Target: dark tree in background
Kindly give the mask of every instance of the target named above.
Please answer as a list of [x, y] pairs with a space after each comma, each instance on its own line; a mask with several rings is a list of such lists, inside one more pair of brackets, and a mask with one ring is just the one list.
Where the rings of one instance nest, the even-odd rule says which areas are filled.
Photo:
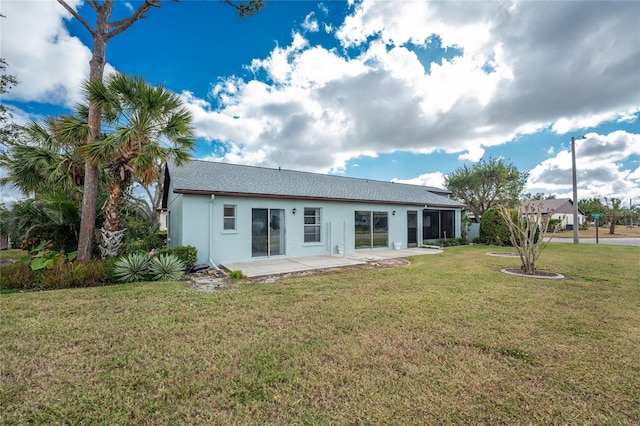
[[487, 210], [498, 205], [509, 206], [516, 205], [522, 192], [528, 176], [528, 172], [520, 172], [514, 164], [501, 159], [484, 159], [470, 167], [466, 165], [457, 169], [445, 178], [445, 185], [452, 193], [452, 197], [463, 201], [474, 215], [474, 222], [480, 222], [481, 215]]

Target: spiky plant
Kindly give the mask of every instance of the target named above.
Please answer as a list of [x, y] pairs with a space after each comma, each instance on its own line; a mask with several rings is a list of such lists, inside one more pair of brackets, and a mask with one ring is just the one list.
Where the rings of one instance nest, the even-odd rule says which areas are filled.
[[172, 254], [162, 254], [150, 260], [149, 270], [154, 279], [158, 281], [176, 281], [181, 279], [184, 275], [185, 265], [178, 257]]
[[118, 281], [128, 282], [144, 281], [150, 272], [150, 264], [149, 257], [144, 253], [139, 252], [137, 253], [132, 253], [117, 260], [114, 266], [114, 275]]

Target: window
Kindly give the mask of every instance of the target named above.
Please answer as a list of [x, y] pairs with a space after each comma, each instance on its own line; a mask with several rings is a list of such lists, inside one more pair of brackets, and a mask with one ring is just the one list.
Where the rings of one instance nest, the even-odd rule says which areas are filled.
[[236, 230], [236, 205], [224, 205], [223, 223], [224, 221], [223, 229], [227, 231], [231, 231]]
[[304, 208], [304, 243], [321, 243], [321, 223], [320, 208]]

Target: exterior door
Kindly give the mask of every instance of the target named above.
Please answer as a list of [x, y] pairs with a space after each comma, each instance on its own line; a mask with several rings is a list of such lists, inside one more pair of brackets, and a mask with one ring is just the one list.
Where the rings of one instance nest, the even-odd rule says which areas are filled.
[[388, 212], [360, 211], [355, 211], [355, 249], [365, 248], [388, 247]]
[[407, 211], [407, 237], [408, 247], [416, 247], [418, 242], [418, 220], [417, 211]]
[[252, 211], [252, 257], [267, 257], [285, 254], [285, 240], [284, 209], [277, 209], [255, 208]]

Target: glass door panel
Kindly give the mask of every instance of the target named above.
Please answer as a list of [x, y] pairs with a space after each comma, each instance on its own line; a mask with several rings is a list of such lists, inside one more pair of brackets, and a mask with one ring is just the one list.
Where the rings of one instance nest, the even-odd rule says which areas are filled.
[[370, 242], [371, 238], [371, 230], [370, 211], [355, 211], [355, 248], [370, 248], [371, 244]]
[[265, 257], [285, 254], [285, 240], [284, 209], [264, 209], [254, 208], [252, 211], [252, 257]]
[[271, 209], [270, 212], [269, 237], [269, 249], [270, 247], [269, 256], [280, 255], [284, 255], [285, 238], [284, 215], [284, 209]]
[[268, 248], [269, 222], [269, 216], [268, 209], [254, 209], [252, 211], [252, 257], [261, 257], [268, 256], [269, 252]]
[[388, 247], [388, 212], [372, 212], [373, 222], [373, 229], [371, 241], [371, 246], [375, 248], [376, 247]]

